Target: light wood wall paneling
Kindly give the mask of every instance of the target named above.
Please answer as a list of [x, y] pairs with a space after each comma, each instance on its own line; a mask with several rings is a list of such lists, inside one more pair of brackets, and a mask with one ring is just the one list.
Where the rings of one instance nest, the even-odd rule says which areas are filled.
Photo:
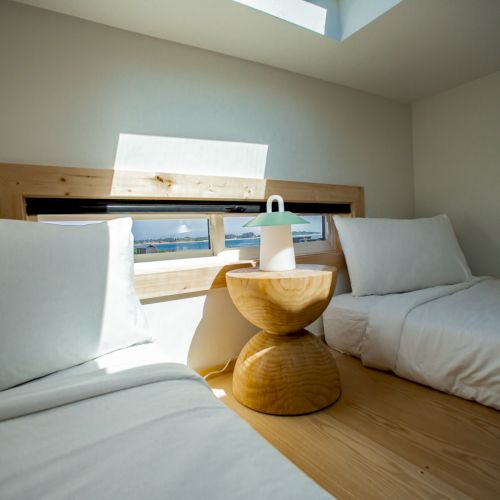
[[351, 205], [353, 214], [364, 217], [364, 196], [363, 187], [275, 180], [239, 178], [125, 171], [102, 169], [56, 167], [36, 165], [8, 164], [0, 164], [0, 181], [4, 192], [19, 196], [73, 197], [96, 198], [167, 199], [245, 200], [262, 201], [272, 194], [279, 193], [288, 201], [294, 202], [331, 203], [346, 203]]

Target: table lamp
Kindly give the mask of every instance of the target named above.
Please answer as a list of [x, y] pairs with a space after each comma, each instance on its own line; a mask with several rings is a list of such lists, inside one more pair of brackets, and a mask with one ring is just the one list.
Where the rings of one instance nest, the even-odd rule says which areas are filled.
[[[271, 195], [267, 200], [266, 209], [267, 213], [262, 213], [244, 225], [244, 227], [261, 227], [260, 256], [260, 269], [264, 271], [286, 271], [296, 269], [295, 258], [291, 228], [291, 224], [307, 224], [310, 222], [293, 213], [284, 210], [284, 201], [282, 197], [278, 195]], [[272, 206], [275, 200], [278, 204], [278, 212], [273, 212]]]

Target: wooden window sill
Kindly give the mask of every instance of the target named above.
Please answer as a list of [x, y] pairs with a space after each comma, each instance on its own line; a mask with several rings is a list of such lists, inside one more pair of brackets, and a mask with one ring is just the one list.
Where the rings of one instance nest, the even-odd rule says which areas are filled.
[[[142, 300], [206, 291], [226, 286], [225, 275], [227, 271], [247, 267], [253, 267], [257, 262], [252, 260], [231, 262], [215, 258], [189, 259], [193, 262], [179, 261], [135, 263], [135, 283], [138, 296]], [[205, 262], [194, 262], [200, 260]]]

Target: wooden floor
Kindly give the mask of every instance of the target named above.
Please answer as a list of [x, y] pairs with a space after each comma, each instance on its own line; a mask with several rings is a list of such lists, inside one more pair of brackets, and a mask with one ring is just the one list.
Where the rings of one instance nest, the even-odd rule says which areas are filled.
[[305, 416], [283, 417], [260, 414], [240, 405], [231, 395], [231, 373], [208, 380], [217, 395], [280, 451], [324, 488], [340, 499], [384, 499], [451, 498], [500, 499], [500, 413], [495, 410], [412, 383], [383, 372], [363, 368], [359, 361], [348, 356], [336, 355], [342, 382], [342, 395], [337, 403], [325, 410]]

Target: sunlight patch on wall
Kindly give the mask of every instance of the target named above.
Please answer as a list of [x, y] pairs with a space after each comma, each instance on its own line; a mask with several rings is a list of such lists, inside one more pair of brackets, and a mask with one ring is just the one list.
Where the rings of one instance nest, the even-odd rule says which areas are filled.
[[238, 142], [192, 139], [170, 137], [129, 134], [120, 134], [115, 159], [115, 170], [152, 171], [197, 175], [208, 175], [253, 178], [264, 178], [268, 149], [268, 145]]

